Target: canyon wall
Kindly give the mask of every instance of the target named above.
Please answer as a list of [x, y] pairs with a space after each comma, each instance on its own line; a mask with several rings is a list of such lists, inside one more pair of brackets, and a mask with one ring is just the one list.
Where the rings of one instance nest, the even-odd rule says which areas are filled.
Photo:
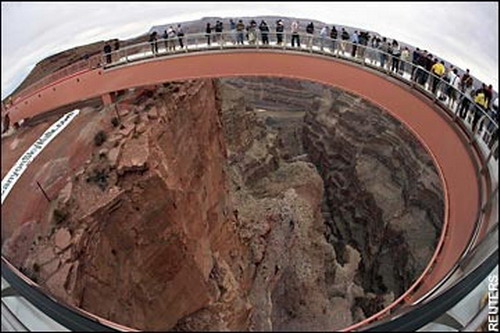
[[430, 158], [417, 140], [398, 122], [366, 101], [340, 90], [309, 82], [275, 78], [233, 78], [228, 79], [187, 81], [140, 88], [120, 94], [114, 110], [106, 110], [106, 120], [115, 126], [100, 137], [91, 156], [69, 180], [46, 216], [51, 231], [42, 234], [29, 223], [15, 231], [2, 248], [3, 253], [55, 297], [103, 317], [131, 327], [148, 330], [324, 330], [339, 329], [369, 316], [401, 294], [423, 269], [429, 259], [440, 231], [443, 214], [443, 196], [439, 178]]
[[283, 157], [309, 161], [315, 165], [325, 184], [322, 208], [327, 229], [325, 236], [335, 248], [341, 264], [348, 244], [361, 253], [362, 257], [355, 281], [367, 292], [368, 299], [359, 298], [358, 303], [367, 314], [381, 309], [387, 300], [402, 294], [423, 270], [431, 257], [439, 237], [444, 216], [444, 198], [441, 180], [430, 156], [417, 138], [397, 120], [362, 98], [338, 89], [311, 82], [279, 78], [249, 78], [222, 79], [225, 84], [245, 91], [246, 107], [255, 109], [265, 122], [279, 131], [278, 139]]

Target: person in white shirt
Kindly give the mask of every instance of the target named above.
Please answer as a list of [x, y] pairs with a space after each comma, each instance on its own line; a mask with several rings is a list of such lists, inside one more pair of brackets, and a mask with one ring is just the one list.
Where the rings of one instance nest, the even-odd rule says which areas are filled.
[[455, 67], [454, 69], [449, 71], [447, 76], [448, 84], [447, 94], [448, 96], [448, 108], [453, 109], [457, 96], [457, 92], [460, 88], [460, 78], [458, 74], [458, 71]]
[[169, 41], [168, 40], [169, 51], [175, 51], [175, 46], [176, 32], [172, 26], [170, 26], [167, 30], [167, 34]]
[[321, 47], [321, 51], [323, 51], [324, 41], [327, 36], [328, 36], [329, 30], [327, 26], [325, 26], [321, 29], [320, 33]]
[[400, 70], [402, 75], [404, 75], [406, 71], [406, 69], [411, 69], [411, 67], [409, 63], [410, 61], [410, 53], [408, 48], [406, 46], [402, 52], [401, 51], [401, 55]]
[[299, 25], [298, 21], [293, 21], [291, 25], [292, 39], [292, 47], [294, 47], [296, 42], [298, 47], [300, 47], [300, 38], [298, 33], [299, 31]]

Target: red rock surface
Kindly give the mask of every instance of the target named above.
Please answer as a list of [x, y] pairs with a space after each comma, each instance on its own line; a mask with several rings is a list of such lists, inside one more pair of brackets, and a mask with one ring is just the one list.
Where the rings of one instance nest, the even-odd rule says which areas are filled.
[[[375, 299], [377, 295], [365, 291], [356, 279], [363, 254], [347, 244], [338, 254], [325, 236], [328, 232], [321, 212], [325, 185], [315, 166], [298, 155], [302, 149], [297, 138], [285, 139], [284, 133], [298, 134], [294, 127], [283, 131], [247, 106], [245, 96], [238, 90], [212, 80], [198, 80], [139, 88], [119, 96], [117, 103], [105, 108], [87, 110], [54, 141], [27, 172], [13, 191], [26, 191], [28, 181], [42, 179], [53, 199], [51, 203], [37, 202], [40, 209], [36, 214], [20, 203], [9, 203], [18, 211], [1, 212], [9, 221], [1, 226], [12, 236], [4, 245], [6, 255], [57, 298], [118, 323], [145, 330], [311, 330], [339, 329], [367, 316], [359, 305], [359, 298]], [[28, 132], [2, 140], [2, 147], [9, 147], [8, 157], [11, 161], [25, 143], [21, 140]], [[285, 113], [276, 116], [278, 124], [285, 118], [297, 124], [297, 116]], [[95, 135], [102, 130], [106, 133], [106, 140], [97, 147], [94, 142]], [[40, 229], [24, 223], [34, 214]], [[391, 301], [389, 292], [381, 302]], [[27, 193], [27, 199], [34, 200], [33, 193]], [[43, 123], [37, 126], [38, 132], [47, 124]], [[52, 178], [57, 185], [47, 186]], [[115, 116], [119, 123], [111, 124]]]

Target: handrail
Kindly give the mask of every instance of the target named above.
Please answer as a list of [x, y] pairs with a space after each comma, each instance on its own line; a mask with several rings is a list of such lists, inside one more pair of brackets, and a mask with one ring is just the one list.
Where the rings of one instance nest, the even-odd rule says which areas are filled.
[[[457, 263], [461, 273], [460, 280], [456, 283], [426, 302], [413, 305], [402, 313], [397, 314], [397, 318], [379, 323], [374, 323], [365, 329], [369, 331], [373, 330], [380, 331], [392, 330], [396, 327], [400, 330], [409, 330], [413, 331], [424, 325], [431, 320], [435, 319], [452, 307], [462, 299], [483, 280], [486, 276], [498, 263], [498, 251], [491, 248], [491, 244], [498, 244], [498, 221], [484, 239], [478, 244], [474, 248], [468, 256], [460, 259]], [[483, 256], [487, 258], [478, 263], [477, 256]], [[474, 284], [470, 283], [471, 278], [477, 282]], [[436, 311], [437, 307], [443, 309], [443, 311]]]
[[[418, 90], [432, 97], [433, 101], [453, 114], [453, 124], [458, 124], [459, 106], [468, 101], [469, 105], [465, 115], [460, 122], [465, 125], [462, 129], [471, 139], [469, 144], [473, 144], [480, 127], [491, 136], [498, 135], [498, 122], [461, 91], [451, 86], [446, 81], [421, 67], [402, 59], [398, 59], [395, 73], [390, 69], [394, 56], [379, 49], [327, 37], [321, 37], [300, 33], [295, 35], [299, 38], [306, 41], [306, 47], [291, 47], [292, 34], [268, 32], [269, 44], [261, 44], [262, 34], [258, 32], [255, 33], [255, 42], [251, 43], [245, 38], [242, 45], [234, 43], [236, 32], [212, 33], [208, 45], [208, 35], [203, 33], [183, 35], [184, 48], [179, 48], [171, 43], [179, 44], [179, 38], [157, 39], [156, 44], [161, 43], [165, 44], [165, 50], [161, 52], [155, 48], [155, 42], [145, 42], [131, 45], [104, 55], [99, 55], [101, 58], [99, 62], [105, 70], [135, 62], [159, 57], [200, 51], [241, 48], [274, 49], [292, 50], [323, 55], [351, 61], [377, 70], [408, 83], [413, 87], [419, 87]], [[446, 232], [445, 224], [433, 257], [419, 279], [396, 301], [390, 306], [361, 322], [351, 326], [347, 329], [355, 329], [376, 319], [380, 319], [384, 315], [389, 313], [398, 306], [404, 304], [405, 299], [416, 287], [418, 283], [430, 270], [442, 246]], [[469, 111], [473, 111], [473, 127], [471, 132], [468, 128], [466, 122]], [[447, 106], [439, 100], [438, 95], [455, 96], [452, 102], [449, 98]], [[482, 196], [480, 202], [480, 208], [488, 204], [492, 198], [487, 197], [487, 203]], [[277, 44], [272, 38], [282, 35], [283, 43]], [[345, 54], [352, 51], [353, 46], [357, 48], [354, 58]], [[482, 215], [479, 215], [476, 222], [476, 230], [480, 226]], [[443, 87], [450, 90], [453, 94], [442, 92]], [[414, 81], [421, 77], [425, 78], [419, 83]], [[405, 74], [409, 74], [409, 78], [405, 78]], [[455, 108], [448, 106], [456, 104]], [[400, 75], [400, 68], [404, 69]], [[473, 109], [469, 110], [472, 104]], [[387, 62], [388, 66], [383, 63]]]
[[1, 263], [2, 276], [21, 296], [25, 297], [28, 301], [54, 320], [69, 329], [76, 331], [97, 331], [101, 332], [110, 331], [133, 331], [133, 329], [112, 322], [108, 320], [87, 312], [82, 309], [72, 306], [67, 306], [56, 298], [47, 294], [40, 286], [32, 282], [22, 273], [2, 256]]
[[393, 331], [415, 331], [430, 322], [438, 318], [470, 293], [476, 286], [482, 282], [495, 267], [498, 263], [499, 258], [498, 251], [492, 253], [477, 267], [469, 274], [465, 276], [456, 284], [449, 288], [437, 297], [427, 303], [419, 305], [394, 319], [379, 323], [374, 324], [363, 331], [378, 331], [382, 332]]
[[[145, 55], [144, 49], [150, 48], [153, 43], [148, 41], [130, 45], [108, 53], [112, 60], [111, 64], [107, 64], [106, 59], [107, 55], [102, 53], [91, 57], [87, 60], [81, 60], [45, 77], [24, 89], [18, 94], [13, 102], [13, 106], [28, 98], [49, 83], [84, 68], [91, 68], [99, 66], [106, 68], [145, 59], [150, 57], [154, 57], [193, 51], [200, 48], [204, 50], [210, 49], [247, 48], [282, 48], [334, 56], [342, 59], [349, 60], [384, 71], [385, 73], [403, 78], [399, 73], [400, 68], [411, 69], [411, 80], [414, 81], [417, 74], [426, 78], [422, 86], [426, 93], [431, 93], [437, 100], [437, 95], [432, 93], [433, 78], [436, 79], [435, 89], [436, 93], [442, 92], [443, 88], [447, 89], [455, 95], [456, 106], [457, 110], [460, 103], [464, 99], [468, 101], [468, 108], [474, 107], [474, 112], [480, 112], [478, 124], [484, 124], [486, 120], [489, 134], [498, 129], [498, 120], [493, 119], [485, 110], [474, 102], [468, 95], [452, 86], [442, 78], [417, 65], [371, 46], [352, 42], [347, 40], [333, 39], [327, 36], [323, 37], [316, 35], [301, 33], [296, 34], [303, 42], [307, 40], [307, 48], [294, 48], [291, 44], [293, 34], [286, 32], [281, 33], [271, 32], [267, 33], [269, 44], [262, 44], [263, 34], [259, 31], [255, 31], [255, 42], [251, 42], [245, 38], [242, 44], [228, 44], [235, 42], [238, 32], [207, 33], [199, 33], [187, 34], [182, 37], [184, 48], [178, 50], [177, 45], [171, 50], [167, 50], [167, 45], [179, 43], [179, 37], [157, 39], [156, 44], [165, 44], [165, 51]], [[345, 56], [348, 49], [352, 49], [353, 45], [356, 46], [358, 55], [354, 58]], [[391, 63], [393, 58], [397, 58], [399, 63], [396, 73], [391, 71]], [[211, 41], [210, 45], [203, 46], [207, 43], [197, 43], [197, 39], [208, 40], [209, 35]], [[279, 34], [283, 39], [283, 44], [276, 44], [272, 38], [276, 39]], [[143, 58], [129, 60], [129, 57], [143, 53]], [[380, 63], [376, 65], [366, 63], [367, 60]], [[335, 43], [335, 50], [327, 46]], [[320, 50], [314, 50], [312, 46], [319, 46]], [[136, 49], [143, 52], [130, 52]], [[383, 58], [385, 65], [380, 66]], [[368, 51], [368, 57], [364, 56]], [[244, 31], [244, 35], [249, 33]], [[194, 40], [194, 44], [189, 42]], [[358, 57], [360, 52], [362, 56]]]
[[47, 85], [53, 82], [77, 72], [83, 70], [98, 67], [102, 65], [99, 62], [102, 58], [101, 54], [97, 54], [92, 56], [87, 59], [79, 60], [76, 62], [67, 65], [50, 74], [47, 75], [29, 85], [16, 94], [13, 96], [14, 105], [29, 97], [35, 94], [42, 89]]

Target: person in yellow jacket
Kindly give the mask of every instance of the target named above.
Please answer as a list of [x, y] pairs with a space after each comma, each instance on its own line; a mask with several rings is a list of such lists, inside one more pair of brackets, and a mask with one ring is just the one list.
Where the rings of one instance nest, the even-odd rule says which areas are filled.
[[445, 64], [444, 66], [444, 61], [440, 61], [442, 62], [437, 62], [431, 67], [431, 71], [433, 75], [432, 92], [434, 95], [436, 92], [436, 90], [441, 77], [443, 76], [446, 71]]
[[485, 109], [487, 109], [487, 101], [484, 92], [481, 91], [477, 93], [474, 99], [475, 103], [481, 106]]
[[[483, 83], [481, 88], [475, 91], [474, 100], [476, 106], [474, 109], [474, 113], [472, 123], [472, 131], [475, 132], [479, 120], [485, 113], [488, 108], [488, 102], [486, 98], [486, 88], [487, 90], [486, 84]], [[482, 121], [479, 127], [479, 131], [481, 131], [482, 127], [484, 121]]]

